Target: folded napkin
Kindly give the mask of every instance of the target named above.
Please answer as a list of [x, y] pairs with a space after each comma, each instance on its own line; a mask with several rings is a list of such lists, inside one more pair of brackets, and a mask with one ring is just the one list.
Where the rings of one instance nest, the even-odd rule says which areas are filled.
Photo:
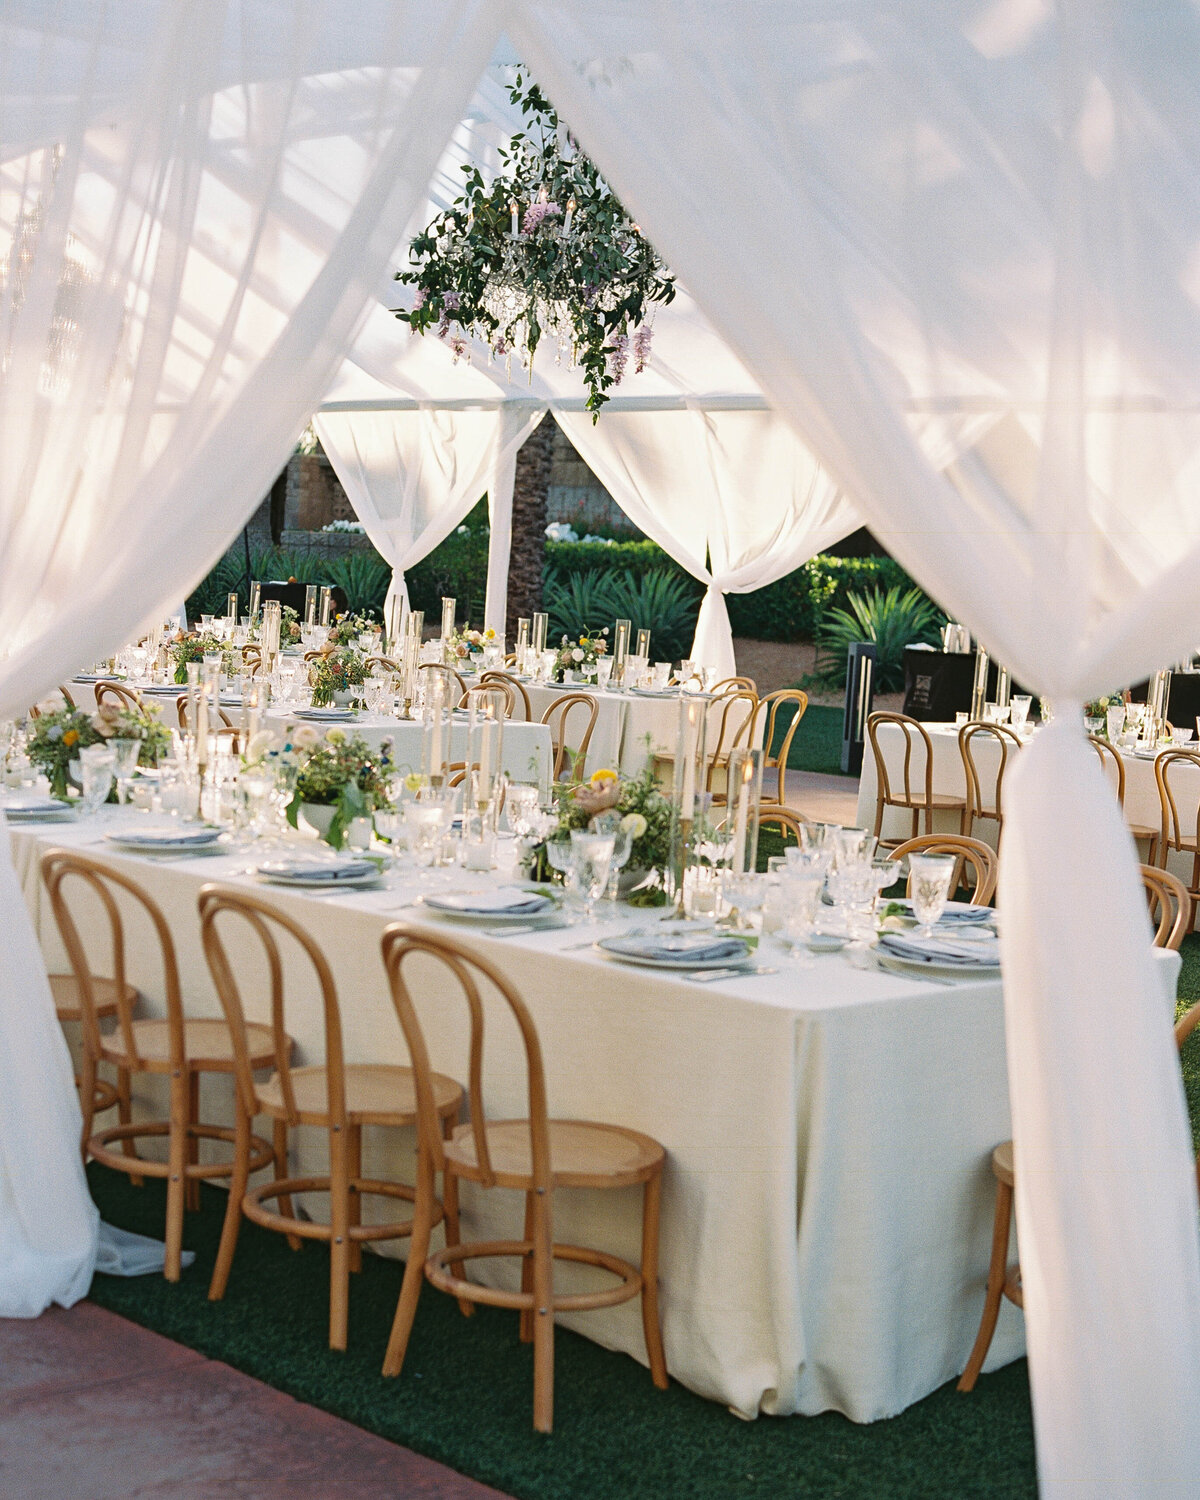
[[322, 882], [357, 879], [378, 873], [377, 866], [370, 861], [361, 859], [348, 859], [340, 861], [330, 861], [291, 859], [265, 862], [257, 867], [259, 872], [270, 875], [283, 875], [291, 879]]
[[110, 841], [133, 845], [144, 845], [148, 847], [163, 844], [177, 845], [188, 844], [201, 845], [215, 842], [220, 836], [220, 828], [202, 828], [194, 829], [169, 827], [154, 829], [133, 829], [125, 831], [113, 831], [106, 836]]
[[684, 932], [665, 934], [632, 934], [607, 940], [602, 946], [623, 956], [662, 960], [679, 960], [683, 962], [740, 961], [745, 959], [748, 949], [744, 940], [705, 932]]
[[466, 892], [449, 892], [426, 899], [426, 904], [436, 909], [441, 908], [467, 914], [492, 915], [511, 912], [532, 913], [541, 911], [553, 905], [552, 901], [543, 894], [514, 887], [500, 887], [495, 889]]
[[912, 933], [885, 932], [878, 942], [883, 950], [897, 957], [924, 962], [970, 967], [997, 966], [1000, 961], [999, 941], [993, 933], [975, 931], [954, 937], [938, 933], [927, 939]]
[[[948, 902], [945, 907], [937, 925], [964, 923], [968, 924], [987, 923], [995, 916], [992, 908], [980, 905], [970, 905], [966, 903]], [[903, 907], [910, 916], [914, 915], [911, 901], [903, 898], [891, 904]]]

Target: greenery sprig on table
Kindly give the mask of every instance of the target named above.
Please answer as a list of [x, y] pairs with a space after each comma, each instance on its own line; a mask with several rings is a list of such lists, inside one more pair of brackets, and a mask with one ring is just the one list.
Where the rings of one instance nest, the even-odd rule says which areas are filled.
[[335, 694], [361, 686], [369, 674], [367, 659], [358, 651], [346, 648], [323, 657], [315, 663], [312, 679], [312, 702], [314, 706], [328, 705], [333, 699]]
[[471, 629], [467, 624], [462, 629], [454, 631], [446, 644], [449, 655], [461, 662], [466, 662], [472, 657], [481, 655], [486, 646], [494, 644], [497, 639], [495, 630], [490, 627], [482, 631]]
[[139, 765], [152, 767], [171, 753], [172, 744], [170, 732], [161, 720], [159, 705], [145, 704], [136, 708], [124, 703], [119, 705], [110, 701], [101, 705], [92, 717], [92, 723], [101, 739], [123, 738], [140, 740]]
[[557, 654], [554, 669], [555, 680], [565, 680], [565, 673], [569, 671], [580, 671], [594, 674], [599, 658], [607, 654], [608, 646], [608, 627], [598, 632], [586, 631], [574, 640], [564, 633]]
[[335, 727], [328, 730], [323, 740], [299, 730], [293, 737], [292, 750], [298, 762], [292, 798], [287, 807], [287, 819], [295, 828], [304, 803], [335, 808], [334, 817], [323, 839], [336, 849], [341, 848], [352, 820], [392, 807], [389, 783], [392, 770], [390, 739], [384, 739], [377, 749], [360, 736]]
[[469, 353], [467, 337], [479, 338], [495, 357], [510, 361], [514, 352], [531, 365], [544, 333], [582, 368], [594, 417], [622, 377], [631, 352], [639, 371], [649, 356], [650, 329], [646, 321], [655, 303], [669, 303], [675, 295], [675, 280], [593, 164], [575, 145], [540, 89], [517, 76], [509, 97], [523, 111], [525, 128], [500, 149], [501, 171], [489, 184], [474, 164], [466, 164], [463, 193], [410, 244], [411, 269], [396, 273], [396, 280], [416, 288], [412, 307], [395, 312], [417, 334], [435, 329], [457, 359]]
[[373, 637], [381, 639], [381, 626], [366, 613], [346, 613], [336, 617], [327, 638], [327, 643], [335, 645], [358, 646], [361, 635], [369, 633]]
[[65, 707], [52, 711], [43, 711], [36, 720], [33, 734], [28, 743], [29, 760], [49, 779], [51, 796], [66, 801], [70, 762], [77, 757], [81, 749], [99, 743], [102, 737], [92, 721], [92, 716], [79, 709]]
[[[586, 828], [599, 813], [612, 810], [622, 816], [622, 825], [634, 835], [626, 870], [641, 870], [660, 876], [651, 898], [638, 900], [639, 892], [629, 897], [633, 904], [661, 904], [664, 899], [660, 880], [671, 864], [671, 801], [661, 792], [650, 763], [634, 778], [624, 778], [611, 769], [599, 769], [584, 783], [554, 787], [558, 825], [555, 836]], [[531, 878], [538, 880], [560, 881], [562, 876], [551, 868], [542, 842], [531, 851]]]
[[187, 684], [187, 663], [194, 661], [202, 661], [205, 656], [218, 655], [222, 656], [222, 671], [231, 671], [233, 653], [227, 643], [212, 635], [190, 634], [179, 637], [171, 646], [171, 658], [175, 665], [174, 679], [177, 684]]

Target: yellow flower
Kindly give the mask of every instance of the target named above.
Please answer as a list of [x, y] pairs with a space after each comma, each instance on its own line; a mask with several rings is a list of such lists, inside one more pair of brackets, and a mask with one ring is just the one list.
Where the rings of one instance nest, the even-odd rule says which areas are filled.
[[633, 840], [640, 839], [647, 831], [647, 821], [643, 815], [632, 811], [622, 819], [620, 825], [621, 829], [629, 834]]
[[496, 635], [494, 628], [488, 627], [484, 633], [484, 638], [487, 640], [494, 640]]
[[613, 782], [616, 782], [619, 778], [617, 773], [611, 769], [601, 768], [591, 774], [590, 783], [594, 786], [599, 786]]
[[346, 737], [345, 731], [336, 727], [332, 727], [326, 733], [325, 740], [331, 745], [336, 746], [346, 743]]
[[406, 790], [414, 793], [422, 789], [426, 784], [426, 778], [422, 773], [410, 772], [405, 775], [403, 784]]
[[62, 735], [62, 743], [69, 748], [78, 742], [80, 736], [78, 731], [74, 729], [69, 729]]

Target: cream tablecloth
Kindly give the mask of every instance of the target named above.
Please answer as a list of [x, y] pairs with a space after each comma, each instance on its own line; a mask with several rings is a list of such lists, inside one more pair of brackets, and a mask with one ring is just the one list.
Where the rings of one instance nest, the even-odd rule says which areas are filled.
[[[701, 987], [575, 950], [579, 928], [499, 939], [459, 925], [461, 941], [492, 959], [516, 982], [530, 1005], [544, 1047], [551, 1113], [620, 1123], [648, 1133], [667, 1147], [661, 1275], [665, 1347], [671, 1373], [690, 1388], [747, 1414], [840, 1411], [861, 1422], [894, 1414], [960, 1372], [970, 1349], [982, 1303], [994, 1199], [989, 1153], [1009, 1132], [1000, 984], [969, 981], [946, 987], [850, 967], [840, 956], [821, 956], [810, 968]], [[384, 982], [377, 942], [389, 920], [427, 920], [404, 904], [416, 889], [321, 897], [254, 885], [300, 919], [328, 954], [339, 983], [347, 1060], [404, 1060], [403, 1042]], [[195, 1016], [220, 1014], [199, 943], [195, 896], [204, 881], [244, 881], [245, 854], [169, 862], [103, 855], [150, 886], [176, 936], [186, 1006]], [[90, 822], [49, 829], [13, 828], [14, 855], [52, 970], [64, 963], [38, 874], [38, 852], [55, 843], [102, 852], [99, 836], [132, 810], [107, 809]], [[556, 1204], [556, 1234], [638, 1258], [639, 1196], [563, 1192]], [[513, 1026], [490, 1020], [485, 1099], [498, 1114], [523, 1112], [524, 1077]], [[463, 1012], [431, 981], [422, 1009], [435, 1068], [465, 1076]], [[595, 1340], [646, 1361], [636, 1302], [563, 1320]], [[518, 1195], [467, 1193], [464, 1218], [468, 1234], [516, 1235], [521, 1220]], [[312, 982], [291, 976], [289, 1024], [304, 1062], [320, 1061], [324, 1042]], [[129, 966], [150, 1013], [161, 1013], [161, 975], [144, 922], [129, 930]], [[412, 1149], [392, 1132], [374, 1131], [366, 1170], [406, 1172]], [[1006, 1303], [988, 1364], [995, 1368], [1023, 1352], [1022, 1317]], [[296, 1151], [303, 1169], [321, 1169], [325, 1145], [320, 1133], [303, 1129]], [[222, 1117], [229, 1096], [227, 1080], [204, 1081], [204, 1115]], [[164, 1109], [145, 1078], [137, 1083], [139, 1114]], [[86, 939], [97, 930], [83, 913]]]

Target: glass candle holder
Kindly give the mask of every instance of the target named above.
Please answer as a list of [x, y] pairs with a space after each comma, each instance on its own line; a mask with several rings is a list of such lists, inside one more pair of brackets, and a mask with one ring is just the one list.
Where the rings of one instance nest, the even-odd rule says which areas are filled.
[[671, 868], [676, 906], [682, 910], [686, 871], [695, 861], [696, 845], [704, 830], [708, 803], [707, 786], [706, 738], [708, 697], [700, 695], [686, 695], [679, 698], [677, 717], [671, 828]]
[[450, 756], [451, 728], [452, 722], [450, 697], [445, 679], [440, 672], [433, 671], [426, 674], [425, 697], [423, 712], [424, 725], [422, 759], [422, 770], [431, 786], [439, 788], [444, 785]]
[[328, 627], [332, 622], [333, 611], [332, 590], [330, 586], [321, 586], [319, 598], [319, 622], [321, 626]]
[[629, 645], [632, 622], [627, 619], [616, 619], [614, 629], [613, 666], [611, 680], [618, 685], [623, 684], [626, 662], [629, 652]]
[[260, 612], [261, 606], [261, 582], [257, 581], [252, 581], [250, 585], [249, 606], [249, 612], [251, 619]]
[[757, 867], [757, 852], [759, 829], [759, 812], [761, 800], [763, 751], [757, 748], [738, 747], [731, 751], [728, 764], [727, 796], [728, 800], [727, 827], [730, 834], [729, 849], [729, 867], [736, 873], [753, 873]]
[[649, 629], [640, 629], [637, 633], [636, 656], [643, 658], [648, 662], [650, 658], [650, 643], [651, 633]]
[[304, 618], [305, 624], [310, 628], [314, 627], [317, 623], [319, 589], [317, 585], [306, 584]]
[[443, 596], [441, 602], [441, 628], [440, 637], [444, 644], [448, 643], [455, 630], [456, 618], [456, 600], [451, 597]]

